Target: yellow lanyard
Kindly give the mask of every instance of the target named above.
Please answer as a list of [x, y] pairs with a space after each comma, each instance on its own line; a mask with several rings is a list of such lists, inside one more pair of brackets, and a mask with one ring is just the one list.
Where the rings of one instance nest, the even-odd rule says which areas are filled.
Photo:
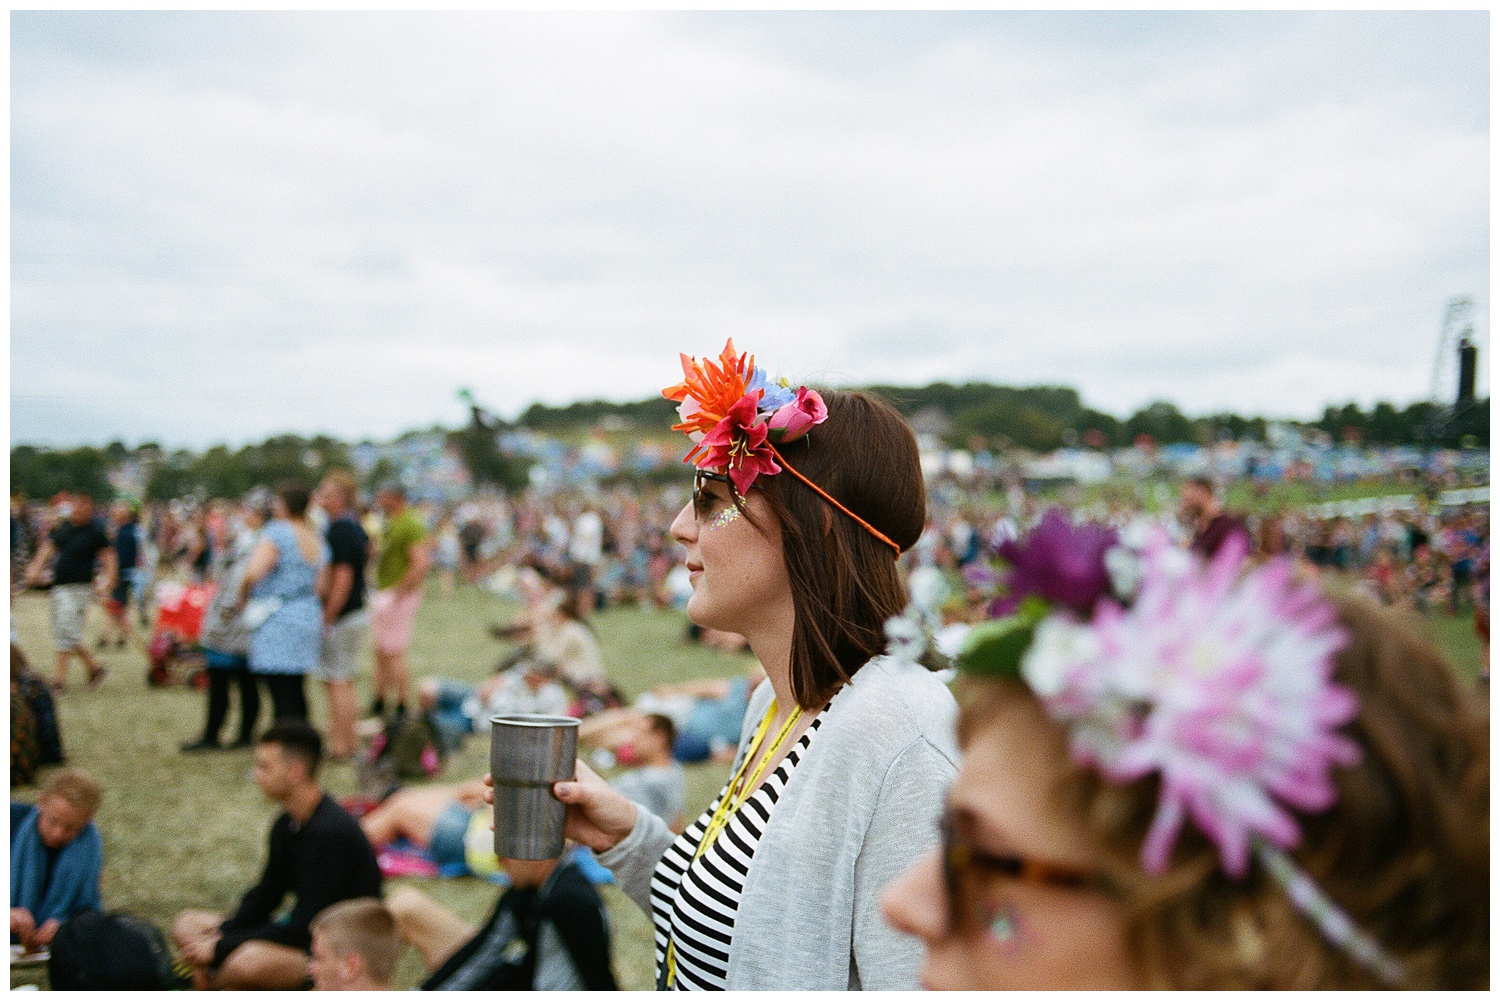
[[[799, 720], [803, 712], [800, 706], [794, 709], [779, 731], [748, 780], [744, 782], [746, 769], [766, 736], [777, 709], [774, 697], [764, 717], [759, 725], [739, 768], [728, 785], [706, 828], [694, 854], [694, 861], [702, 857], [733, 817], [748, 799], [766, 768]], [[670, 933], [666, 957], [667, 974], [666, 986], [671, 989], [675, 984], [675, 948]]]

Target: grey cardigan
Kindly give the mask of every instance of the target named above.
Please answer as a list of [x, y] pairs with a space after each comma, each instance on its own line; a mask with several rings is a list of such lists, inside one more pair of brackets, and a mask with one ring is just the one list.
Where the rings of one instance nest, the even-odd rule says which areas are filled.
[[[727, 988], [734, 990], [787, 989], [918, 989], [921, 943], [892, 929], [882, 918], [878, 900], [885, 887], [936, 846], [943, 796], [956, 771], [955, 701], [943, 682], [919, 666], [882, 655], [867, 663], [831, 701], [805, 756], [792, 773], [755, 852], [737, 912], [729, 958]], [[660, 818], [639, 807], [635, 827], [621, 843], [598, 857], [614, 874], [621, 889], [650, 915], [650, 881], [656, 865], [675, 837]], [[751, 697], [740, 741], [741, 756], [772, 699], [771, 685], [763, 683]]]

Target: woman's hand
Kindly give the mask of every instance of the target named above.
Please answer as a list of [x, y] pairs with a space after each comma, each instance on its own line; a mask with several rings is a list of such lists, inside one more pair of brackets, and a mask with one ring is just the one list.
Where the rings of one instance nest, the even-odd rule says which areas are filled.
[[[626, 838], [634, 828], [637, 808], [633, 803], [611, 787], [581, 760], [576, 763], [576, 779], [554, 783], [553, 792], [556, 798], [568, 806], [564, 832], [565, 836], [598, 852], [613, 848]], [[486, 802], [494, 803], [492, 775], [484, 776]]]

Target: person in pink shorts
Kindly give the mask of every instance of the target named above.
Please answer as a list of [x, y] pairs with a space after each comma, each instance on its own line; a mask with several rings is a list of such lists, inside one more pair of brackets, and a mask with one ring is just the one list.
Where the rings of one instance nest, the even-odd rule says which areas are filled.
[[413, 636], [414, 622], [422, 601], [424, 582], [432, 566], [431, 543], [428, 530], [417, 511], [409, 505], [404, 488], [398, 483], [387, 483], [378, 488], [376, 500], [385, 518], [375, 569], [376, 592], [371, 599], [371, 633], [375, 654], [374, 697], [369, 714], [384, 715], [387, 693], [392, 694], [398, 712], [404, 711], [409, 677], [407, 655]]

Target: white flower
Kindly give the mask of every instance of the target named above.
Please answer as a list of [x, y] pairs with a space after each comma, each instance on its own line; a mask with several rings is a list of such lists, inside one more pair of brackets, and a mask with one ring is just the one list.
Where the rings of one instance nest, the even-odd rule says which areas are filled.
[[1039, 697], [1045, 699], [1060, 694], [1067, 687], [1069, 670], [1077, 664], [1093, 662], [1101, 652], [1098, 638], [1090, 627], [1073, 623], [1058, 615], [1051, 615], [1036, 627], [1033, 639], [1022, 658], [1020, 666], [1023, 679]]
[[1124, 545], [1117, 545], [1107, 550], [1104, 556], [1105, 565], [1110, 577], [1112, 590], [1117, 597], [1126, 602], [1133, 598], [1144, 576], [1145, 571], [1144, 560], [1138, 551]]
[[917, 661], [925, 652], [927, 647], [927, 636], [922, 610], [912, 601], [902, 613], [887, 620], [884, 627], [888, 642], [887, 650], [890, 655], [898, 659], [913, 662]]

